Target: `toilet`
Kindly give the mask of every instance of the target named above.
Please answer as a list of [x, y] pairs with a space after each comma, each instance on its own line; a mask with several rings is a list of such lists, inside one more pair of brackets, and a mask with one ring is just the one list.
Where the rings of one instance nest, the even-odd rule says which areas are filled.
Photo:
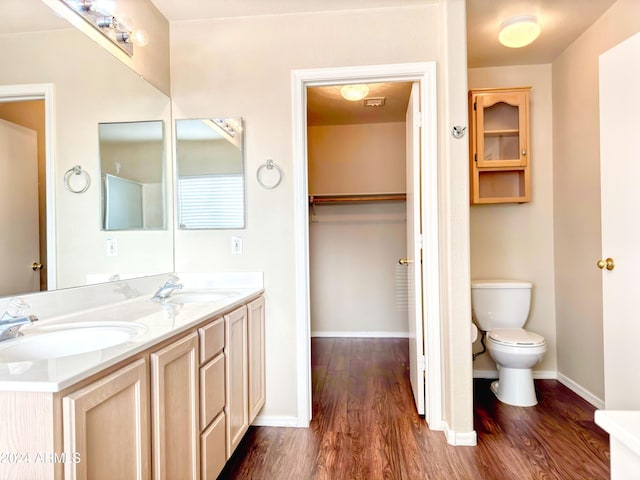
[[507, 280], [473, 280], [471, 284], [472, 309], [474, 318], [481, 331], [486, 332], [488, 352], [497, 365], [499, 377], [497, 381], [492, 382], [491, 389], [499, 400], [507, 404], [518, 406], [535, 406], [537, 401], [532, 374], [532, 368], [541, 361], [546, 350], [546, 343], [543, 336], [523, 329], [530, 311], [532, 283], [527, 281]]

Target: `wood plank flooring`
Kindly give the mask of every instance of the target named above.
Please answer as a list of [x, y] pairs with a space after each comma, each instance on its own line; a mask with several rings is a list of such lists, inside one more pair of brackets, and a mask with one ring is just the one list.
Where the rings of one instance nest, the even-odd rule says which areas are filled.
[[423, 419], [415, 411], [408, 375], [408, 341], [404, 339], [347, 339], [313, 338], [312, 343], [313, 416], [310, 428], [251, 427], [219, 479], [298, 480], [314, 479], [329, 480], [425, 479], [494, 480], [597, 480], [609, 478], [609, 436], [593, 423], [593, 407], [555, 380], [536, 381], [539, 405], [528, 408], [513, 407], [498, 402], [490, 391], [490, 380], [475, 380], [474, 385], [474, 414], [478, 443], [477, 447], [454, 447], [447, 444], [443, 433], [429, 430]]

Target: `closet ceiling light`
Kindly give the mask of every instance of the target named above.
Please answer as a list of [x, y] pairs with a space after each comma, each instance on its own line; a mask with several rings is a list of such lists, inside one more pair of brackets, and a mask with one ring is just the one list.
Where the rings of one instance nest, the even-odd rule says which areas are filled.
[[521, 15], [505, 20], [501, 25], [498, 37], [500, 43], [507, 47], [514, 48], [520, 48], [530, 44], [539, 36], [541, 29], [536, 17], [531, 15]]
[[340, 91], [342, 96], [347, 100], [352, 101], [357, 101], [361, 100], [367, 96], [369, 92], [369, 87], [364, 84], [355, 84], [351, 85], [343, 85]]

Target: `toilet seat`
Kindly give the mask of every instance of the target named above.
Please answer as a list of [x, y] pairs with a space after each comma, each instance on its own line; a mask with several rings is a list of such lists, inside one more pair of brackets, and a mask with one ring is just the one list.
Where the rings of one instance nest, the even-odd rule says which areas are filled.
[[521, 328], [515, 329], [496, 329], [488, 332], [487, 336], [490, 342], [499, 345], [522, 348], [530, 348], [542, 346], [546, 344], [544, 337], [538, 334]]

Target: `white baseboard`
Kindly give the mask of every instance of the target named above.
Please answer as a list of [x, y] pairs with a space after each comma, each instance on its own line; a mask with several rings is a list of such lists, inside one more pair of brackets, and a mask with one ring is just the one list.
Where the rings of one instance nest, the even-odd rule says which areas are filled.
[[604, 401], [571, 379], [562, 374], [563, 373], [558, 372], [557, 377], [558, 381], [564, 385], [585, 400], [595, 407], [599, 409], [604, 409], [605, 405]]
[[[473, 378], [494, 379], [498, 378], [498, 370], [479, 370], [473, 369]], [[558, 379], [558, 374], [554, 371], [537, 371], [533, 370], [533, 379]]]
[[477, 446], [477, 435], [475, 431], [467, 432], [458, 432], [451, 430], [447, 423], [444, 421], [444, 433], [448, 444], [455, 446]]
[[409, 338], [409, 332], [386, 332], [382, 331], [374, 332], [370, 331], [352, 332], [345, 332], [343, 331], [339, 332], [311, 331], [311, 337], [320, 337], [351, 338]]
[[255, 419], [252, 424], [253, 426], [270, 427], [308, 427], [308, 425], [299, 425], [297, 417], [285, 416], [268, 416], [258, 415]]

